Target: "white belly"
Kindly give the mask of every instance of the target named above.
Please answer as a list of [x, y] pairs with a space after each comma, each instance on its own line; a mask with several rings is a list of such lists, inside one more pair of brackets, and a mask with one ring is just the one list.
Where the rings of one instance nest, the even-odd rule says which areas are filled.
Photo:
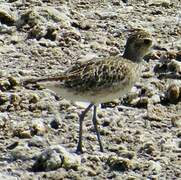
[[46, 85], [44, 82], [43, 84], [46, 88], [51, 90], [61, 97], [66, 98], [64, 99], [70, 100], [75, 102], [76, 101], [90, 102], [96, 104], [107, 102], [109, 102], [122, 96], [128, 93], [133, 85], [133, 83], [128, 84], [121, 86], [118, 88], [114, 88], [110, 87], [108, 88], [95, 91], [77, 92], [70, 89], [67, 89], [59, 86], [58, 84], [56, 87], [55, 83], [49, 82], [51, 83], [46, 82]]

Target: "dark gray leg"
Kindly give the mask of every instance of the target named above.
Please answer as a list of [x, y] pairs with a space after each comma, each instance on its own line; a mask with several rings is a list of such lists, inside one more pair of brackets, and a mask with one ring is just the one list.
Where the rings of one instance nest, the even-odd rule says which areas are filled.
[[92, 120], [93, 122], [94, 128], [96, 132], [97, 137], [99, 144], [101, 153], [102, 151], [103, 153], [103, 148], [101, 140], [99, 130], [98, 132], [97, 124], [96, 111], [97, 108], [94, 104], [93, 116]]
[[82, 136], [83, 122], [84, 118], [86, 114], [91, 108], [93, 105], [94, 104], [90, 104], [79, 116], [79, 139], [77, 147], [76, 153], [80, 154], [83, 153], [82, 146]]

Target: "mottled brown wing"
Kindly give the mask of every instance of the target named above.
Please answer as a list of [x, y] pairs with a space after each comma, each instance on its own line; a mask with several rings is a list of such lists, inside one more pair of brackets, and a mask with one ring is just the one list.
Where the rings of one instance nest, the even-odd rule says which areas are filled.
[[129, 64], [129, 60], [125, 60], [124, 58], [120, 57], [110, 57], [106, 59], [99, 59], [91, 60], [81, 64], [77, 65], [74, 66], [65, 73], [65, 76], [67, 76], [67, 78], [64, 82], [65, 87], [73, 89], [77, 91], [86, 91], [98, 89], [97, 90], [104, 88], [107, 88], [114, 85], [114, 84], [119, 83], [129, 76], [130, 67], [132, 63]]

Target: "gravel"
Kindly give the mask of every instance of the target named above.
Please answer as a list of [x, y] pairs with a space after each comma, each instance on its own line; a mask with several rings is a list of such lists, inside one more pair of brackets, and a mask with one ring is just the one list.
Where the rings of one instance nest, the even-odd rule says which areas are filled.
[[[180, 167], [181, 137], [181, 45], [180, 41], [181, 33], [181, 13], [180, 8], [181, 4], [179, 0], [158, 0], [144, 1], [132, 0], [123, 2], [118, 0], [92, 1], [40, 0], [11, 0], [1, 1], [0, 12], [0, 125], [0, 179], [14, 180], [41, 179], [143, 179], [180, 179], [181, 165]], [[54, 93], [38, 85], [22, 87], [20, 81], [30, 77], [38, 77], [51, 74], [57, 74], [68, 68], [71, 64], [96, 57], [104, 57], [118, 54], [123, 52], [125, 41], [132, 28], [144, 28], [152, 34], [154, 39], [154, 46], [152, 51], [145, 59], [142, 78], [124, 98], [100, 105], [98, 111], [99, 125], [105, 152], [101, 154], [91, 121], [91, 113], [88, 113], [84, 123], [83, 144], [84, 154], [80, 155], [75, 154], [78, 137], [78, 114], [86, 107], [84, 103], [73, 103], [59, 97]]]

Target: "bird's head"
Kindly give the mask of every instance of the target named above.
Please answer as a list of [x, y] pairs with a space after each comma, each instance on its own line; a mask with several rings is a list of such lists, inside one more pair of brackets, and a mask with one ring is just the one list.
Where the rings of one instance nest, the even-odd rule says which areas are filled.
[[128, 37], [126, 44], [125, 51], [123, 57], [131, 60], [137, 62], [137, 61], [141, 61], [145, 55], [147, 55], [149, 53], [150, 49], [152, 46], [152, 36], [147, 32], [143, 30], [139, 29], [139, 30], [132, 31], [134, 32]]

